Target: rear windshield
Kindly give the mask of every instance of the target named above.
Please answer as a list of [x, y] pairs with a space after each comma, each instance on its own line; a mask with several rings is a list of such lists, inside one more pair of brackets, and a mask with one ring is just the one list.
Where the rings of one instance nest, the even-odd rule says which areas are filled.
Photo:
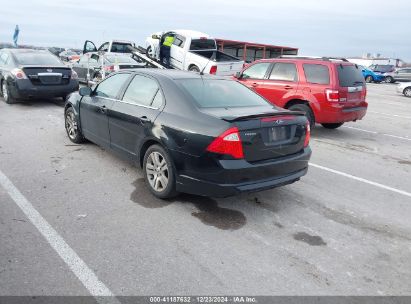
[[197, 50], [212, 49], [216, 49], [216, 43], [214, 39], [194, 39], [191, 41], [190, 50]]
[[260, 96], [241, 84], [237, 82], [230, 80], [204, 79], [186, 79], [182, 80], [177, 80], [177, 82], [183, 90], [189, 94], [200, 108], [216, 108], [237, 107], [260, 106], [267, 106], [268, 102]]
[[109, 62], [114, 63], [126, 63], [135, 64], [137, 63], [134, 59], [129, 56], [125, 55], [126, 56], [116, 56], [112, 55], [112, 56], [109, 55], [105, 57]]
[[129, 47], [132, 47], [132, 44], [128, 43], [117, 43], [117, 42], [112, 44], [111, 52], [124, 53], [130, 53], [132, 52]]
[[339, 79], [339, 83], [341, 87], [349, 87], [353, 86], [364, 85], [365, 83], [360, 67], [353, 65], [345, 65], [339, 64], [337, 67], [338, 75]]
[[41, 52], [36, 53], [32, 52], [15, 52], [14, 55], [18, 63], [22, 65], [62, 65], [62, 62], [55, 56], [50, 53], [46, 52]]

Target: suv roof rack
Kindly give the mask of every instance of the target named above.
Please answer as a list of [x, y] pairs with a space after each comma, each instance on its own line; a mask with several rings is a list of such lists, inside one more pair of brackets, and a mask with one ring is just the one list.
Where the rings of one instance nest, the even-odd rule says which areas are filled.
[[318, 56], [307, 56], [289, 55], [283, 55], [278, 58], [287, 58], [304, 59], [321, 60], [327, 61], [336, 60], [340, 60], [345, 62], [349, 62], [348, 61], [346, 58], [338, 57], [328, 57], [322, 56], [324, 57]]

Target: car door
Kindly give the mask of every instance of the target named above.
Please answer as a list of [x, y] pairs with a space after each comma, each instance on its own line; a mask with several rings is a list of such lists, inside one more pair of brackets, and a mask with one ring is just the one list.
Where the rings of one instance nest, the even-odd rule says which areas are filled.
[[297, 67], [294, 62], [274, 62], [269, 73], [268, 79], [259, 87], [261, 94], [273, 103], [279, 106], [283, 107], [287, 99], [287, 97], [296, 93], [298, 86], [298, 78]]
[[251, 89], [267, 98], [263, 93], [267, 93], [262, 89], [266, 80], [267, 74], [271, 64], [270, 62], [258, 62], [251, 65], [244, 70], [240, 76], [239, 81]]
[[91, 52], [96, 52], [97, 50], [96, 46], [95, 45], [92, 41], [86, 40], [83, 47], [83, 54], [85, 54]]
[[136, 74], [128, 86], [120, 101], [114, 103], [109, 112], [109, 124], [111, 144], [112, 149], [117, 151], [129, 158], [135, 158], [141, 144], [150, 133], [154, 122], [164, 101], [163, 93], [157, 81], [153, 78], [144, 75]]
[[110, 143], [109, 128], [107, 112], [118, 98], [121, 91], [127, 83], [131, 73], [119, 73], [111, 76], [99, 83], [90, 96], [84, 96], [80, 103], [80, 120], [82, 132], [86, 138], [95, 143], [104, 147], [109, 147]]
[[186, 39], [184, 36], [180, 35], [176, 35], [173, 43], [170, 50], [170, 61], [172, 66], [178, 69], [183, 69], [185, 56], [184, 49], [184, 47]]
[[410, 81], [411, 79], [411, 69], [400, 69], [397, 71], [398, 73], [395, 77], [396, 80], [405, 81]]

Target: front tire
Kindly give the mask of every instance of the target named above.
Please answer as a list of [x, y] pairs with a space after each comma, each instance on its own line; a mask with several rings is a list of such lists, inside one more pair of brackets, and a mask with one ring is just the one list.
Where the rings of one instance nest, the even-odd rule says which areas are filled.
[[336, 129], [342, 126], [345, 123], [323, 123], [322, 126], [327, 129]]
[[411, 87], [408, 87], [404, 89], [403, 94], [407, 97], [411, 98]]
[[196, 66], [194, 65], [190, 67], [189, 69], [190, 70], [188, 71], [195, 72], [199, 73], [200, 71], [200, 69]]
[[368, 84], [369, 83], [373, 82], [373, 77], [371, 76], [366, 76], [365, 80]]
[[148, 46], [146, 50], [146, 54], [148, 58], [154, 60], [155, 58], [154, 51], [151, 45], [149, 46]]
[[299, 111], [304, 112], [310, 124], [311, 130], [315, 125], [315, 118], [314, 114], [309, 106], [304, 104], [296, 104], [289, 107], [288, 108], [289, 110], [294, 111]]
[[70, 107], [66, 109], [65, 114], [65, 128], [68, 136], [70, 140], [74, 143], [79, 144], [83, 142], [84, 142], [84, 137], [81, 131], [78, 126], [79, 126], [77, 116], [76, 116], [72, 107]]
[[3, 80], [1, 86], [1, 90], [4, 101], [8, 104], [13, 104], [17, 102], [17, 100], [11, 96], [9, 88], [7, 84], [6, 80]]
[[179, 193], [176, 190], [176, 182], [174, 169], [173, 164], [169, 155], [165, 149], [159, 145], [156, 144], [149, 147], [146, 152], [144, 157], [143, 164], [143, 170], [146, 183], [151, 193], [155, 196], [161, 199], [166, 199], [174, 197]]

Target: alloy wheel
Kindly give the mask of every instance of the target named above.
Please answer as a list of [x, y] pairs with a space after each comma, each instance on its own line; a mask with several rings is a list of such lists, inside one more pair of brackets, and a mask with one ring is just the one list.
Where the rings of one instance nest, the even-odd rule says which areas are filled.
[[157, 192], [161, 192], [165, 190], [168, 184], [169, 180], [169, 171], [168, 166], [166, 160], [162, 154], [154, 150], [147, 158], [146, 169], [146, 173], [148, 181], [153, 190]]
[[2, 94], [5, 101], [9, 100], [8, 99], [8, 92], [7, 88], [6, 83], [7, 82], [3, 81], [2, 86]]
[[411, 97], [411, 88], [406, 88], [404, 91], [404, 95], [408, 97]]
[[77, 122], [76, 122], [74, 113], [72, 111], [68, 111], [66, 114], [66, 122], [65, 124], [67, 132], [69, 137], [73, 140], [76, 138], [78, 132], [77, 127]]

